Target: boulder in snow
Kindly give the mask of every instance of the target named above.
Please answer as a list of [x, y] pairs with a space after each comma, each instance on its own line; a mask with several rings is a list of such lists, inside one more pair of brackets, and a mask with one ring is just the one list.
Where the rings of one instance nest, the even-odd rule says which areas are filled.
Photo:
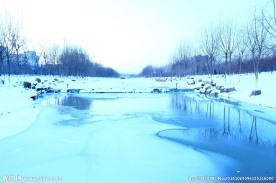
[[80, 91], [80, 89], [67, 89], [67, 93], [79, 93]]
[[192, 78], [193, 79], [188, 79], [187, 83], [188, 85], [192, 85], [195, 84], [195, 80]]
[[23, 86], [24, 88], [28, 88], [31, 89], [32, 84], [29, 82], [25, 81], [24, 83], [23, 81]]
[[224, 87], [223, 86], [219, 86], [219, 85], [215, 87], [217, 91], [218, 90], [220, 90]]
[[220, 90], [215, 89], [211, 91], [210, 95], [216, 97], [217, 97], [220, 92]]
[[261, 94], [261, 90], [254, 90], [252, 91], [250, 96], [256, 96]]
[[150, 93], [161, 93], [163, 91], [160, 89], [152, 89], [154, 90]]
[[222, 87], [220, 91], [222, 92], [220, 93], [229, 93], [235, 91], [236, 91], [235, 87]]
[[40, 78], [36, 78], [35, 80], [37, 83], [41, 83], [41, 79]]
[[46, 93], [60, 93], [62, 91], [60, 89], [56, 89], [50, 88], [46, 90]]

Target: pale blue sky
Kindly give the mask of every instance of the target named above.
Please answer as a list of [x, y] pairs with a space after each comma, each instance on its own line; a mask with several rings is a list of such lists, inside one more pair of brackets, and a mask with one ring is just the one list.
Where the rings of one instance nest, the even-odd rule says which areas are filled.
[[211, 24], [215, 24], [219, 22], [232, 21], [238, 25], [245, 24], [253, 13], [255, 9], [267, 4], [268, 0], [73, 0], [0, 0], [3, 9], [9, 9], [16, 15], [21, 16], [23, 29], [30, 39], [29, 43], [31, 47], [36, 47], [41, 44], [51, 45], [52, 43], [63, 44], [64, 40], [71, 44], [77, 44], [82, 46], [86, 49], [93, 60], [115, 69], [120, 72], [133, 73], [138, 73], [145, 65], [152, 64], [158, 66], [164, 65], [170, 61], [176, 49], [183, 40], [188, 40], [194, 44], [198, 41], [203, 30]]

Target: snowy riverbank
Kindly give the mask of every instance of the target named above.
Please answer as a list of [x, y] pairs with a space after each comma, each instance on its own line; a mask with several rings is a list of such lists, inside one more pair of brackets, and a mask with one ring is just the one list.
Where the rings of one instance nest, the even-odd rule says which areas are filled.
[[[69, 88], [78, 89], [82, 89], [83, 92], [95, 91], [122, 92], [126, 91], [149, 92], [156, 88], [171, 89], [176, 87], [179, 89], [194, 88], [196, 85], [187, 85], [189, 78], [169, 78], [165, 81], [156, 81], [156, 78], [131, 78], [127, 79], [109, 78], [63, 78], [51, 76], [12, 76], [10, 84], [5, 84], [0, 87], [0, 127], [1, 131], [0, 135], [0, 139], [16, 134], [24, 130], [35, 121], [37, 115], [41, 109], [35, 106], [35, 102], [30, 99], [30, 96], [34, 95], [35, 91], [30, 89], [24, 89], [22, 85], [24, 81], [35, 83], [36, 78], [41, 78], [41, 83], [37, 84], [45, 87], [49, 87], [66, 91]], [[259, 80], [259, 87], [262, 91], [262, 94], [257, 96], [250, 96], [251, 92], [255, 89], [254, 75], [250, 74], [242, 75], [240, 79], [238, 75], [233, 75], [231, 78], [231, 86], [235, 87], [236, 91], [233, 92], [220, 94], [219, 96], [229, 99], [237, 100], [267, 107], [270, 114], [275, 114], [276, 100], [274, 96], [274, 89], [276, 77], [276, 72], [262, 73], [261, 72]], [[213, 81], [218, 85], [224, 85], [225, 81], [223, 77], [219, 76], [213, 76]], [[195, 76], [194, 79], [209, 80], [208, 76]]]

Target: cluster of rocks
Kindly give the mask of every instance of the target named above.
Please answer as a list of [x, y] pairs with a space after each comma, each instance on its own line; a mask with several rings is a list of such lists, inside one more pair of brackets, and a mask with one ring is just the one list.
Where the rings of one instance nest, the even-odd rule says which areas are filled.
[[202, 94], [206, 94], [217, 97], [220, 93], [229, 93], [235, 91], [236, 91], [235, 87], [229, 87], [221, 86], [217, 85], [214, 81], [204, 81], [201, 79], [197, 80], [197, 81], [193, 78], [189, 78], [189, 80], [187, 82], [188, 85], [197, 85], [194, 87], [194, 91]]
[[36, 95], [31, 96], [31, 98], [35, 100], [36, 99], [40, 96], [45, 93], [59, 93], [62, 91], [59, 89], [55, 89], [50, 86], [50, 85], [54, 85], [55, 87], [58, 83], [62, 83], [64, 81], [60, 81], [57, 79], [56, 78], [51, 81], [46, 80], [42, 81], [41, 80], [40, 78], [36, 78], [34, 82], [33, 83], [26, 81], [23, 82], [23, 87], [27, 89], [31, 89], [36, 90]]

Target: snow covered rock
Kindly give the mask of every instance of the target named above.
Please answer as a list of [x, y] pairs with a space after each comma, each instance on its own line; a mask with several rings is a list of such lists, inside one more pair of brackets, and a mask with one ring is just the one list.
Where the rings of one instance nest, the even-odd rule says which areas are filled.
[[215, 97], [219, 96], [217, 95], [220, 94], [220, 90], [215, 89], [211, 91], [210, 95]]
[[250, 96], [256, 96], [261, 94], [261, 90], [254, 90], [252, 91]]
[[62, 91], [60, 89], [56, 89], [50, 88], [46, 90], [46, 93], [60, 93]]
[[192, 78], [190, 79], [188, 79], [187, 84], [190, 85], [194, 85], [195, 84], [195, 80]]
[[79, 93], [81, 89], [67, 89], [67, 93]]
[[229, 93], [235, 91], [236, 91], [235, 87], [222, 87], [220, 91], [222, 92], [220, 93]]

